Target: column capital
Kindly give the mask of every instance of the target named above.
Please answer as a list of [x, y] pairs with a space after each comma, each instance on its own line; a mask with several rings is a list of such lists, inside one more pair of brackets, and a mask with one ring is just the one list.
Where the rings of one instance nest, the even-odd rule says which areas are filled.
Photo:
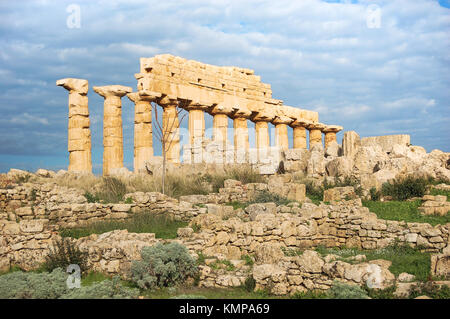
[[310, 121], [305, 119], [294, 119], [289, 125], [292, 127], [302, 127], [306, 128], [310, 125], [314, 123]]
[[326, 126], [325, 124], [321, 123], [311, 123], [306, 126], [307, 129], [312, 130], [318, 130], [322, 131]]
[[122, 97], [128, 93], [132, 93], [132, 88], [130, 87], [119, 85], [111, 85], [107, 86], [94, 86], [93, 89], [96, 93], [104, 97], [104, 98], [112, 96], [115, 96]]
[[293, 119], [289, 117], [280, 115], [281, 116], [277, 116], [272, 120], [272, 124], [276, 125], [280, 124], [284, 124], [288, 125], [293, 122]]
[[[162, 94], [158, 92], [150, 91], [151, 90], [142, 89], [144, 90], [140, 90], [137, 92], [139, 96], [140, 100], [148, 101], [152, 102], [156, 102], [160, 97], [161, 99]], [[131, 97], [129, 96], [135, 93], [130, 93], [129, 92], [128, 97]]]
[[164, 107], [176, 105], [177, 107], [178, 103], [178, 100], [176, 96], [168, 95], [164, 95], [157, 101], [158, 105], [159, 105], [164, 108]]
[[88, 92], [88, 80], [83, 79], [71, 78], [65, 78], [56, 81], [56, 85], [58, 86], [62, 86], [63, 87], [71, 92], [76, 92], [82, 95], [86, 95]]
[[187, 111], [196, 110], [207, 111], [210, 107], [211, 109], [211, 105], [206, 104], [199, 102], [191, 100], [185, 100], [185, 104], [184, 102], [183, 108], [187, 110]]
[[322, 132], [325, 133], [336, 133], [342, 130], [343, 128], [342, 126], [334, 125], [326, 125], [324, 129], [322, 129]]
[[208, 110], [208, 112], [212, 115], [222, 114], [229, 115], [233, 112], [233, 109], [231, 105], [227, 105], [222, 103], [211, 106]]

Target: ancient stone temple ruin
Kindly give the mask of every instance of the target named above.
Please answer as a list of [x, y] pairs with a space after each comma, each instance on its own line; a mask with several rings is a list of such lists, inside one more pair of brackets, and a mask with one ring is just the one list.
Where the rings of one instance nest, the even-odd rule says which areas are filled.
[[[336, 133], [342, 130], [342, 126], [320, 124], [318, 113], [300, 108], [284, 105], [282, 100], [273, 99], [270, 85], [262, 82], [253, 70], [236, 67], [220, 67], [165, 54], [149, 58], [140, 58], [140, 73], [135, 74], [137, 81], [137, 92], [132, 92], [132, 88], [119, 85], [113, 85], [93, 88], [95, 92], [104, 97], [103, 162], [103, 175], [118, 174], [123, 170], [123, 136], [121, 106], [121, 98], [126, 95], [135, 105], [134, 136], [134, 172], [145, 171], [146, 164], [154, 157], [152, 138], [152, 107], [162, 107], [162, 131], [169, 133], [164, 135], [168, 146], [166, 157], [169, 162], [186, 164], [207, 163], [227, 164], [236, 163], [272, 163], [279, 162], [278, 155], [289, 147], [288, 136], [288, 125], [293, 130], [293, 149], [308, 148], [307, 129], [309, 133], [309, 148], [315, 144], [322, 144], [322, 134], [325, 134], [325, 147], [336, 140]], [[91, 172], [91, 138], [89, 124], [88, 97], [88, 80], [70, 79], [57, 80], [57, 84], [69, 90], [69, 171]], [[188, 112], [189, 143], [180, 147], [180, 131], [178, 115], [181, 108]], [[205, 112], [213, 116], [212, 139], [205, 139]], [[249, 148], [248, 120], [254, 122], [256, 142], [256, 149]], [[275, 147], [270, 147], [269, 122], [275, 126]], [[234, 141], [228, 141], [228, 117], [233, 120]], [[182, 149], [183, 157], [179, 156]]]

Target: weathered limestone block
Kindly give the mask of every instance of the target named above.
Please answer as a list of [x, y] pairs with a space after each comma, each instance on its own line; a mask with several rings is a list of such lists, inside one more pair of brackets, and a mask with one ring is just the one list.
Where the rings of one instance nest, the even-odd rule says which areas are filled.
[[103, 175], [115, 174], [116, 172], [124, 167], [123, 162], [123, 138], [122, 115], [122, 110], [121, 97], [132, 92], [132, 88], [119, 85], [109, 85], [111, 86], [93, 87], [94, 91], [103, 97], [104, 97], [104, 112], [103, 135], [103, 143], [104, 147], [103, 158]]
[[354, 157], [358, 150], [361, 145], [361, 141], [359, 135], [354, 131], [348, 131], [344, 133], [343, 142], [342, 140], [343, 155], [352, 158]]
[[388, 152], [391, 150], [394, 145], [400, 145], [409, 146], [410, 144], [410, 135], [387, 135], [385, 136], [366, 137], [361, 139], [361, 146], [373, 146], [377, 145], [381, 147], [384, 152]]
[[151, 102], [156, 101], [156, 96], [153, 97], [149, 96], [141, 96], [136, 92], [134, 93], [128, 93], [127, 96], [135, 105], [134, 134], [134, 171], [137, 173], [142, 172], [146, 172], [146, 163], [153, 155], [152, 130], [152, 107]]
[[338, 201], [345, 200], [353, 199], [357, 198], [355, 191], [353, 186], [347, 186], [345, 187], [335, 187], [330, 189], [324, 190], [324, 194], [323, 199], [324, 202]]
[[64, 87], [65, 89], [69, 91], [69, 113], [68, 136], [69, 166], [68, 170], [75, 172], [90, 173], [92, 172], [91, 149], [91, 138], [88, 105], [88, 99], [87, 95], [88, 89], [88, 81], [83, 79], [67, 78], [56, 81], [56, 85]]
[[349, 158], [345, 157], [337, 157], [327, 163], [325, 167], [328, 176], [337, 177], [343, 177], [350, 176], [351, 172], [351, 161]]

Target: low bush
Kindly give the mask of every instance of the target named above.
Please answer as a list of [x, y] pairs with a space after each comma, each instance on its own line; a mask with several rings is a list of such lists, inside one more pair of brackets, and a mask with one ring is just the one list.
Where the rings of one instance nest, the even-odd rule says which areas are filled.
[[40, 273], [16, 271], [0, 276], [0, 299], [56, 299], [68, 292], [66, 281], [69, 275], [59, 268], [58, 268], [49, 273]]
[[96, 282], [90, 285], [72, 289], [68, 292], [61, 296], [61, 299], [128, 299], [137, 298], [139, 295], [139, 289], [135, 288], [126, 287], [121, 284], [120, 276], [116, 276], [111, 279], [104, 280], [99, 282]]
[[283, 205], [287, 205], [289, 203], [293, 202], [293, 201], [274, 193], [272, 193], [268, 191], [261, 191], [263, 192], [258, 192], [254, 199], [248, 203], [265, 203], [272, 202], [276, 203], [277, 206]]
[[335, 281], [332, 286], [327, 292], [328, 298], [333, 299], [368, 299], [368, 297], [367, 292], [360, 287], [355, 285], [350, 285]]
[[48, 271], [52, 271], [57, 268], [67, 269], [68, 266], [72, 264], [79, 265], [81, 272], [87, 271], [87, 253], [82, 252], [78, 249], [70, 238], [61, 238], [60, 240], [56, 240], [51, 248], [49, 253], [46, 257], [45, 262], [43, 268]]
[[187, 249], [183, 246], [174, 242], [167, 244], [160, 244], [150, 247], [144, 247], [141, 252], [142, 261], [133, 261], [131, 266], [132, 280], [135, 283], [141, 288], [146, 289], [151, 289], [159, 287], [169, 287], [182, 282], [189, 277], [193, 277], [198, 271], [195, 260], [191, 257]]
[[206, 299], [206, 297], [201, 295], [195, 295], [181, 294], [183, 295], [173, 296], [175, 297], [170, 297], [170, 299]]
[[381, 197], [381, 192], [379, 191], [374, 187], [372, 187], [369, 192], [370, 192], [370, 199], [373, 201], [379, 201]]
[[412, 176], [408, 176], [400, 179], [396, 179], [391, 183], [384, 183], [382, 186], [382, 194], [385, 196], [391, 196], [395, 200], [405, 200], [409, 198], [418, 197], [423, 197], [425, 194], [427, 185], [430, 184], [428, 180], [424, 178], [419, 178]]
[[418, 283], [418, 285], [412, 288], [409, 298], [413, 299], [419, 296], [424, 295], [425, 295], [434, 299], [450, 299], [450, 288], [446, 285], [444, 285], [440, 286], [430, 281], [426, 282]]
[[95, 194], [97, 198], [99, 198], [100, 202], [105, 203], [117, 203], [123, 200], [124, 195], [127, 193], [127, 188], [124, 182], [119, 179], [115, 177], [103, 177], [101, 186], [101, 190]]

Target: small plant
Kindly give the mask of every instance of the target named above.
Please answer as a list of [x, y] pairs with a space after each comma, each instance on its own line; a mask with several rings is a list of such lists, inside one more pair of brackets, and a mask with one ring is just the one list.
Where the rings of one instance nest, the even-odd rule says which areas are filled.
[[372, 201], [379, 201], [381, 196], [381, 192], [376, 189], [375, 187], [372, 187], [369, 192], [370, 192], [370, 197]]
[[152, 289], [158, 287], [166, 287], [173, 286], [184, 281], [189, 277], [193, 277], [198, 271], [195, 260], [190, 256], [188, 250], [183, 246], [177, 243], [173, 242], [168, 244], [158, 244], [152, 247], [144, 247], [141, 252], [142, 261], [133, 261], [131, 266], [132, 280], [135, 283], [142, 289]]
[[258, 192], [254, 199], [249, 203], [260, 203], [275, 202], [277, 206], [284, 205], [286, 205], [292, 201], [277, 194], [266, 191], [261, 191], [263, 192]]
[[81, 272], [87, 271], [87, 253], [80, 251], [75, 245], [73, 241], [69, 238], [62, 238], [59, 240], [55, 241], [53, 247], [50, 248], [50, 251], [46, 258], [43, 268], [48, 271], [51, 271], [58, 268], [66, 269], [69, 265], [74, 264], [79, 265]]
[[206, 297], [201, 295], [181, 294], [183, 295], [173, 296], [175, 297], [170, 297], [170, 299], [206, 299]]
[[133, 203], [133, 199], [130, 197], [129, 197], [123, 202], [126, 204], [132, 204]]
[[84, 194], [84, 196], [87, 200], [88, 203], [95, 203], [100, 201], [100, 198], [96, 195], [91, 194], [91, 193], [86, 191]]
[[244, 283], [243, 287], [246, 291], [251, 292], [253, 292], [256, 286], [256, 281], [252, 276], [248, 276], [250, 277], [247, 277]]
[[20, 175], [16, 176], [14, 182], [20, 185], [25, 183], [29, 182], [32, 176], [30, 175], [32, 174], [22, 174], [24, 175]]
[[368, 299], [368, 297], [367, 292], [360, 287], [354, 285], [350, 285], [336, 281], [334, 281], [332, 287], [328, 290], [327, 294], [330, 299]]
[[35, 200], [36, 202], [37, 194], [37, 190], [33, 188], [30, 193], [30, 200], [34, 202]]
[[245, 262], [245, 265], [252, 266], [253, 266], [254, 262], [253, 258], [249, 255], [243, 255], [242, 258]]

